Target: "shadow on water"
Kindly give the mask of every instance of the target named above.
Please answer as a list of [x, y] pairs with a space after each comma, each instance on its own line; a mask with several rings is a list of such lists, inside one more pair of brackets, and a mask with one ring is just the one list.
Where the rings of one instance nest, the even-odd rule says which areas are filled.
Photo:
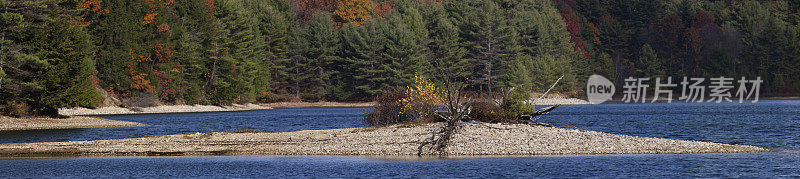
[[0, 138], [22, 138], [32, 136], [60, 136], [77, 133], [81, 133], [88, 129], [77, 128], [79, 129], [46, 129], [24, 130], [1, 131], [0, 132]]

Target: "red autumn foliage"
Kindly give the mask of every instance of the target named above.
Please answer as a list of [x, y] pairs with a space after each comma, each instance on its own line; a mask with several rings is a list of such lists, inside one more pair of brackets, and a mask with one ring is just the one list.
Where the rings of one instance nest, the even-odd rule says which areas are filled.
[[374, 10], [373, 14], [382, 18], [383, 17], [384, 17], [394, 9], [394, 0], [388, 0], [381, 3], [372, 2], [374, 3]]
[[[91, 16], [96, 15], [98, 16], [110, 13], [109, 9], [104, 9], [102, 6], [102, 0], [85, 0], [81, 2], [80, 6], [84, 8], [85, 9], [83, 13], [86, 13], [83, 15]], [[69, 23], [71, 23], [75, 25], [89, 25], [93, 22], [90, 20], [86, 20], [84, 17], [80, 16], [73, 16]]]
[[155, 44], [152, 48], [155, 53], [156, 58], [157, 62], [167, 62], [171, 59], [173, 55], [173, 51], [169, 48], [168, 44], [160, 43], [161, 42], [157, 42]]
[[165, 23], [160, 25], [157, 28], [157, 33], [159, 34], [163, 34], [169, 36], [173, 35], [172, 34], [172, 30], [171, 32], [169, 25]]
[[680, 17], [676, 15], [668, 15], [659, 20], [657, 32], [660, 39], [665, 42], [667, 46], [677, 47], [677, 43], [680, 43], [682, 40], [681, 36], [685, 29], [682, 21]]
[[574, 45], [574, 50], [582, 54], [584, 58], [590, 58], [588, 52], [584, 50], [585, 48], [585, 43], [581, 37], [580, 20], [577, 14], [573, 8], [575, 6], [575, 2], [571, 0], [558, 0], [562, 3], [567, 5], [559, 10], [563, 18], [563, 20], [567, 26], [567, 30], [571, 36], [570, 40]]
[[315, 13], [320, 12], [331, 12], [335, 9], [336, 1], [334, 0], [296, 0], [293, 4], [294, 11], [298, 16], [298, 20], [301, 22], [306, 22], [310, 21]]
[[[143, 17], [142, 25], [152, 30], [151, 37], [154, 38], [154, 42], [147, 50], [142, 53], [138, 53], [133, 49], [128, 50], [132, 61], [128, 65], [128, 77], [132, 80], [131, 88], [149, 93], [157, 94], [163, 100], [167, 100], [176, 92], [172, 85], [173, 81], [171, 73], [180, 73], [180, 63], [172, 63], [172, 59], [174, 54], [172, 47], [169, 43], [164, 43], [165, 39], [169, 39], [172, 35], [172, 31], [168, 23], [159, 23], [156, 18], [160, 12], [169, 12], [171, 7], [175, 4], [174, 0], [145, 0], [146, 6], [145, 8], [149, 8], [149, 12]], [[213, 0], [206, 2], [210, 9], [214, 8]], [[156, 83], [150, 81], [155, 79]], [[171, 13], [175, 16], [178, 15]]]
[[205, 5], [207, 9], [208, 13], [209, 16], [214, 15], [212, 14], [216, 12], [216, 4], [214, 0], [202, 0], [201, 3]]

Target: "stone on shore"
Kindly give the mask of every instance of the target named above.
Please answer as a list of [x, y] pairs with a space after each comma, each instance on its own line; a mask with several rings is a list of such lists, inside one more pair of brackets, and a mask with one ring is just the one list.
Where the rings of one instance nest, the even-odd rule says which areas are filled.
[[139, 108], [107, 107], [103, 107], [95, 109], [90, 109], [78, 107], [72, 108], [64, 108], [59, 110], [59, 114], [68, 116], [89, 115], [108, 115], [131, 114], [148, 114], [171, 113], [209, 112], [238, 111], [272, 109], [271, 107], [254, 104], [233, 104], [229, 106], [198, 105], [163, 105], [151, 107]]
[[[139, 138], [112, 140], [0, 144], [0, 157], [41, 156], [106, 156], [205, 155], [372, 155], [389, 156], [416, 155], [421, 142], [430, 137], [432, 129], [441, 124], [399, 124], [394, 126], [321, 130], [304, 130], [292, 132], [261, 132], [231, 133], [223, 132], [154, 136]], [[752, 146], [629, 136], [582, 130], [535, 126], [520, 124], [497, 124], [463, 123], [445, 150], [449, 156], [525, 155], [576, 155], [599, 154], [648, 154], [671, 153], [725, 153], [770, 151], [766, 149]], [[433, 151], [425, 150], [425, 155], [437, 155]]]
[[3, 116], [0, 116], [0, 131], [23, 130], [57, 129], [91, 128], [96, 127], [115, 127], [138, 126], [146, 126], [146, 124], [124, 121], [118, 121], [99, 118], [94, 117], [76, 116], [65, 118], [30, 117], [24, 118], [15, 118]]

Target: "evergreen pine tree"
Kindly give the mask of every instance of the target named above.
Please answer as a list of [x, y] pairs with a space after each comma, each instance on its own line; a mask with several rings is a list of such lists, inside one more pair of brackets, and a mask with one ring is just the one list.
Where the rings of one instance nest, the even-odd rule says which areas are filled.
[[308, 72], [312, 77], [309, 82], [309, 85], [305, 87], [307, 91], [307, 98], [311, 100], [322, 100], [327, 95], [335, 95], [326, 90], [337, 87], [333, 86], [329, 82], [334, 80], [330, 78], [336, 75], [336, 71], [330, 70], [332, 63], [339, 61], [337, 54], [340, 45], [339, 41], [340, 39], [334, 24], [331, 20], [331, 15], [328, 13], [316, 13], [309, 24], [307, 37], [309, 46], [308, 51], [305, 55], [309, 62], [311, 68]]

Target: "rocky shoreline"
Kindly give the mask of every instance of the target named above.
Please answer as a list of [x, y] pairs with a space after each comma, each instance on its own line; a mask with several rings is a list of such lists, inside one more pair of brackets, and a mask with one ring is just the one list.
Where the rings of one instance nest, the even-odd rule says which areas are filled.
[[[79, 107], [71, 108], [63, 108], [59, 110], [59, 114], [67, 116], [80, 116], [103, 115], [147, 114], [174, 113], [210, 112], [237, 111], [258, 110], [278, 108], [300, 108], [323, 107], [369, 107], [375, 104], [372, 102], [346, 103], [342, 102], [280, 102], [276, 103], [242, 104], [234, 104], [227, 106], [199, 105], [163, 105], [151, 107], [139, 108], [127, 108], [114, 106], [91, 109]], [[573, 105], [590, 104], [589, 102], [581, 99], [558, 96], [543, 98], [536, 102], [537, 105], [553, 105], [557, 104], [566, 105]]]
[[[543, 98], [541, 99], [536, 101], [535, 104], [538, 105], [577, 105], [592, 104], [588, 101], [576, 98]], [[532, 102], [534, 100], [532, 100], [528, 102]]]
[[[304, 130], [292, 132], [257, 132], [251, 131], [200, 133], [175, 135], [151, 136], [140, 138], [109, 140], [57, 142], [0, 144], [0, 157], [67, 156], [159, 156], [163, 155], [176, 156], [243, 155], [357, 155], [402, 156], [416, 155], [421, 142], [430, 137], [431, 130], [440, 124], [399, 124], [394, 126], [321, 130]], [[560, 155], [625, 154], [698, 153], [764, 152], [770, 149], [751, 146], [630, 136], [583, 130], [513, 124], [462, 123], [451, 140], [450, 145], [445, 150], [448, 156], [499, 156]], [[424, 150], [423, 155], [439, 155], [435, 151]]]
[[0, 131], [29, 130], [56, 129], [94, 128], [95, 127], [117, 127], [140, 126], [146, 126], [146, 124], [124, 121], [118, 121], [99, 118], [94, 117], [76, 116], [65, 118], [32, 117], [20, 118], [15, 118], [3, 116], [0, 116]]
[[69, 116], [103, 115], [139, 114], [148, 114], [171, 113], [180, 113], [203, 112], [212, 112], [235, 111], [257, 110], [272, 109], [272, 107], [255, 104], [234, 104], [229, 106], [196, 105], [163, 105], [151, 107], [139, 108], [107, 107], [103, 107], [95, 109], [90, 109], [78, 107], [72, 108], [64, 108], [59, 110], [59, 114]]
[[279, 102], [275, 103], [265, 103], [260, 105], [276, 108], [302, 108], [325, 107], [370, 107], [374, 105], [374, 102]]

